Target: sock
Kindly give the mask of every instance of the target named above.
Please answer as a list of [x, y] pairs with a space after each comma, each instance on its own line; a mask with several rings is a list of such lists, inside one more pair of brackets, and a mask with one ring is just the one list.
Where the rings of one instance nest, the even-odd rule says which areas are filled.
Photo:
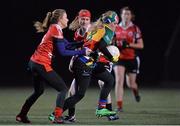
[[98, 107], [98, 109], [102, 109], [107, 107], [106, 106], [107, 100], [99, 100]]
[[107, 103], [106, 106], [107, 109], [111, 111], [112, 111], [112, 103]]
[[57, 118], [62, 116], [63, 110], [62, 108], [58, 107], [56, 107], [54, 111], [55, 117]]
[[122, 109], [123, 101], [117, 101], [117, 105], [119, 109]]
[[74, 116], [75, 114], [75, 107], [73, 108], [69, 108], [68, 113], [69, 116]]

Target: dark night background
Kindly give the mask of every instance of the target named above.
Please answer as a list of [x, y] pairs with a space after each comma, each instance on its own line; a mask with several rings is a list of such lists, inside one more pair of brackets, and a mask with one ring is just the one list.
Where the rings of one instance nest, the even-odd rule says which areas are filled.
[[[10, 0], [1, 5], [2, 12], [1, 15], [1, 21], [3, 21], [1, 28], [1, 51], [0, 49], [1, 56], [1, 60], [0, 64], [1, 70], [0, 85], [12, 86], [15, 85], [30, 85], [31, 80], [29, 76], [26, 71], [26, 67], [29, 59], [32, 54], [37, 46], [40, 42], [43, 34], [37, 34], [33, 26], [33, 21], [37, 20], [42, 21], [48, 11], [52, 11], [57, 8], [61, 8], [66, 9], [70, 23], [76, 15], [79, 10], [84, 8], [89, 9], [92, 13], [93, 22], [103, 13], [108, 10], [114, 10], [119, 14], [120, 8], [124, 6], [130, 6], [133, 10], [136, 16], [134, 23], [138, 25], [142, 31], [145, 47], [143, 51], [142, 50], [140, 55], [141, 59], [141, 71], [139, 78], [140, 85], [145, 86], [153, 86], [166, 85], [165, 81], [166, 82], [172, 82], [167, 85], [174, 86], [180, 81], [180, 77], [179, 73], [180, 69], [180, 61], [179, 57], [180, 51], [179, 49], [180, 45], [180, 6], [179, 1], [167, 0], [169, 1], [162, 0], [158, 1], [136, 0], [50, 0]], [[62, 60], [62, 57], [59, 57], [58, 61], [54, 61], [56, 62], [55, 68], [56, 67], [58, 73], [65, 79], [68, 85], [73, 76], [68, 72], [68, 64], [70, 58], [66, 58]], [[73, 33], [68, 31], [67, 28], [64, 32], [64, 36], [70, 40], [72, 40]]]

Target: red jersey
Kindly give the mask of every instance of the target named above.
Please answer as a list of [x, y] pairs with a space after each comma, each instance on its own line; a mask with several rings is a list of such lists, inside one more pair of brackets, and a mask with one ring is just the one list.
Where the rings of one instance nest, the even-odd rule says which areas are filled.
[[35, 62], [44, 66], [47, 72], [52, 70], [51, 66], [51, 62], [53, 54], [54, 45], [53, 42], [53, 38], [57, 38], [62, 39], [63, 37], [63, 35], [62, 30], [60, 26], [56, 24], [52, 24], [49, 28], [47, 32], [44, 36], [41, 42], [38, 46], [34, 53], [31, 57], [31, 60]]
[[127, 28], [125, 28], [121, 25], [123, 24], [121, 23], [117, 26], [115, 34], [116, 34], [116, 43], [121, 52], [120, 59], [126, 59], [124, 60], [128, 59], [126, 60], [130, 59], [134, 59], [136, 55], [135, 49], [129, 48], [122, 49], [122, 40], [126, 39], [125, 40], [130, 44], [130, 43], [134, 43], [138, 41], [136, 40], [139, 39], [142, 37], [140, 29], [135, 25], [131, 22]]
[[[85, 35], [83, 36], [79, 34], [79, 31], [76, 31], [74, 35], [74, 40], [77, 41], [83, 41], [85, 37]], [[85, 32], [85, 34], [86, 34], [86, 33]]]
[[80, 28], [76, 30], [75, 34], [74, 35], [74, 40], [77, 41], [82, 41], [86, 38], [89, 27], [90, 29], [91, 24], [89, 24], [86, 29], [83, 30], [85, 30], [82, 36], [80, 33]]

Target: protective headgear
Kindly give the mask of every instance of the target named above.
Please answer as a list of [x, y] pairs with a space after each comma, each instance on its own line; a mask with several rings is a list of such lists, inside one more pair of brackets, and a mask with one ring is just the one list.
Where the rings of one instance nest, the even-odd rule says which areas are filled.
[[79, 12], [79, 17], [87, 17], [91, 18], [91, 14], [89, 10], [83, 9]]
[[116, 12], [112, 11], [112, 13], [110, 15], [106, 16], [103, 17], [103, 15], [101, 19], [103, 23], [107, 23], [108, 24], [114, 22], [118, 23], [119, 22], [119, 18]]

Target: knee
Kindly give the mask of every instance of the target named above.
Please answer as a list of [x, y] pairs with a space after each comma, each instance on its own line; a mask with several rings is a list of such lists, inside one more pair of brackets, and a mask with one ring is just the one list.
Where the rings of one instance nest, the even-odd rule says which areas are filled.
[[106, 81], [104, 85], [104, 86], [113, 87], [114, 83], [114, 77], [113, 76], [109, 76]]
[[113, 87], [115, 81], [113, 76], [110, 76], [109, 82], [111, 87]]
[[130, 79], [129, 82], [129, 86], [132, 87], [136, 86], [137, 85], [135, 80]]

